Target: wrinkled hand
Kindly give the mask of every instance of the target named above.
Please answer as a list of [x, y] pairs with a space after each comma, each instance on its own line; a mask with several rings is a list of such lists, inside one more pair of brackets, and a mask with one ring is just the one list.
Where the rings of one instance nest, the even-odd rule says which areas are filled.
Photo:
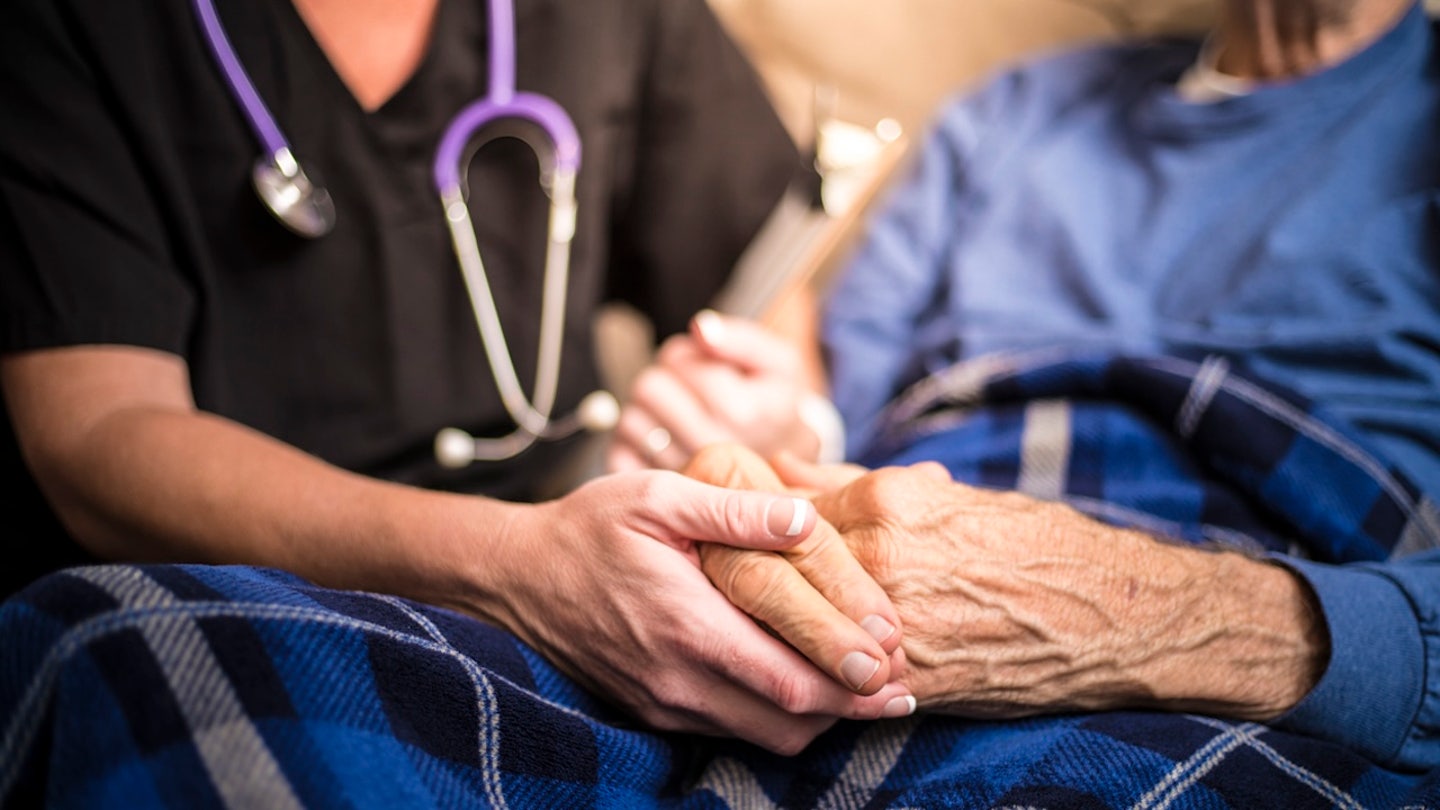
[[[699, 544], [699, 555], [705, 575], [737, 606], [762, 620], [775, 634], [792, 644], [837, 681], [862, 694], [870, 694], [900, 676], [905, 661], [899, 647], [902, 635], [897, 613], [879, 585], [860, 567], [838, 534], [826, 523], [820, 520], [804, 541], [783, 549], [757, 550], [710, 543]], [[785, 492], [775, 472], [758, 455], [738, 444], [717, 444], [700, 451], [686, 468], [684, 473], [700, 480], [735, 489]]]
[[627, 471], [651, 467], [678, 470], [701, 448], [716, 442], [739, 442], [767, 455], [781, 449], [813, 453], [816, 439], [798, 420], [799, 402], [806, 392], [802, 360], [794, 345], [753, 321], [706, 311], [692, 319], [690, 333], [672, 336], [661, 346], [654, 363], [638, 374], [608, 451], [607, 466], [610, 471]]
[[821, 493], [813, 499], [821, 514], [843, 535], [852, 554], [892, 598], [904, 625], [905, 681], [925, 708], [970, 716], [1007, 717], [1053, 711], [1148, 707], [1200, 711], [1252, 719], [1271, 719], [1295, 704], [1317, 681], [1326, 657], [1324, 633], [1307, 590], [1289, 570], [1241, 556], [1160, 542], [1147, 535], [1103, 525], [1063, 505], [953, 483], [938, 465], [883, 469], [861, 475], [856, 468], [823, 468], [779, 458], [778, 469], [785, 483]]
[[733, 544], [770, 552], [806, 541], [817, 522], [812, 508], [803, 499], [714, 487], [670, 472], [646, 471], [597, 478], [556, 502], [516, 507], [503, 531], [513, 542], [513, 551], [489, 562], [504, 585], [490, 603], [474, 607], [519, 635], [569, 675], [659, 729], [739, 737], [783, 754], [796, 753], [839, 718], [869, 719], [882, 716], [891, 700], [907, 693], [897, 684], [874, 683], [864, 696], [843, 687], [756, 624], [715, 589], [700, 570], [696, 541]]

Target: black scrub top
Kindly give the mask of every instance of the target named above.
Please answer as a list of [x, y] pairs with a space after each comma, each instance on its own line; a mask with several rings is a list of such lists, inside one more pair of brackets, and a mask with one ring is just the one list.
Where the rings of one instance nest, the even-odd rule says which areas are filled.
[[[484, 0], [441, 0], [428, 52], [414, 76], [380, 109], [367, 113], [351, 95], [288, 0], [215, 0], [219, 15], [256, 88], [307, 170], [334, 198], [338, 220], [332, 233], [311, 241], [287, 232], [260, 203], [249, 183], [259, 145], [203, 39], [189, 0], [6, 0], [0, 14], [0, 352], [84, 344], [126, 344], [173, 352], [188, 361], [197, 406], [258, 429], [349, 470], [423, 486], [529, 500], [565, 449], [543, 442], [508, 462], [478, 462], [458, 471], [439, 467], [432, 452], [436, 430], [452, 424], [491, 437], [511, 430], [485, 358], [431, 177], [436, 145], [449, 120], [487, 90], [487, 8]], [[688, 316], [708, 302], [799, 168], [797, 153], [751, 68], [701, 0], [516, 0], [517, 87], [556, 99], [571, 115], [582, 137], [578, 230], [573, 246], [558, 413], [567, 413], [599, 383], [591, 331], [595, 310], [604, 300], [625, 299], [651, 317], [660, 336], [682, 329]], [[472, 217], [516, 369], [527, 392], [533, 389], [547, 210], [535, 160], [520, 141], [505, 137], [477, 151], [468, 174]], [[0, 594], [52, 568], [88, 558], [62, 531], [21, 462], [7, 415], [0, 441], [7, 514]]]

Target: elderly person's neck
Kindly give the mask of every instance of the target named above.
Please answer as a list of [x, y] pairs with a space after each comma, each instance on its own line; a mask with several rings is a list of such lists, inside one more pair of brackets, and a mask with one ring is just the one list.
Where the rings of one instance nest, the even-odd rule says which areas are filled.
[[1412, 0], [1221, 0], [1219, 18], [1211, 39], [1215, 55], [1215, 68], [1223, 74], [1262, 82], [1279, 81], [1311, 74], [1341, 61], [1372, 43], [1397, 22], [1399, 18], [1412, 4]]

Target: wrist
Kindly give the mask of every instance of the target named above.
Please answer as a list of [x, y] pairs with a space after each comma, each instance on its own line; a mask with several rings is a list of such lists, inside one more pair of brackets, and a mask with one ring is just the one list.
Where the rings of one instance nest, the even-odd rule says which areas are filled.
[[405, 544], [413, 549], [406, 575], [412, 580], [402, 594], [434, 604], [445, 606], [507, 629], [515, 628], [514, 596], [522, 589], [524, 570], [543, 564], [535, 550], [531, 514], [539, 507], [464, 494], [429, 492], [405, 516]]
[[1297, 704], [1318, 682], [1328, 659], [1328, 641], [1323, 620], [1307, 585], [1288, 569], [1234, 552], [1215, 552], [1182, 548], [1197, 565], [1197, 577], [1170, 609], [1178, 616], [1171, 626], [1182, 629], [1164, 655], [1156, 658], [1146, 674], [1150, 692], [1163, 707], [1250, 720], [1266, 720], [1277, 717]]

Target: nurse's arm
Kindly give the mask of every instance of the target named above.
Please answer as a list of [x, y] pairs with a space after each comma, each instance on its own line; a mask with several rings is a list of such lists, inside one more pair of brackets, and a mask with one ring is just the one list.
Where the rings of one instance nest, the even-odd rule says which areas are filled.
[[905, 693], [898, 684], [870, 684], [863, 696], [839, 684], [752, 622], [706, 582], [694, 547], [696, 539], [775, 551], [806, 540], [816, 522], [808, 503], [769, 493], [734, 491], [658, 470], [604, 477], [556, 501], [528, 506], [383, 482], [337, 468], [261, 433], [195, 407], [184, 361], [165, 352], [122, 346], [85, 346], [11, 354], [0, 358], [0, 380], [21, 449], [45, 495], [78, 542], [104, 560], [255, 564], [283, 568], [322, 585], [397, 594], [466, 612], [514, 633], [576, 679], [657, 728], [739, 737], [776, 751], [794, 753], [839, 718], [876, 718]]
[[170, 353], [130, 346], [80, 346], [10, 354], [0, 360], [0, 378], [24, 458], [63, 524], [80, 544], [101, 559], [256, 564], [284, 568], [326, 583], [394, 590], [405, 577], [427, 578], [422, 556], [386, 541], [402, 533], [390, 511], [399, 500], [395, 488], [339, 469], [257, 431], [198, 409], [192, 397], [186, 363]]

